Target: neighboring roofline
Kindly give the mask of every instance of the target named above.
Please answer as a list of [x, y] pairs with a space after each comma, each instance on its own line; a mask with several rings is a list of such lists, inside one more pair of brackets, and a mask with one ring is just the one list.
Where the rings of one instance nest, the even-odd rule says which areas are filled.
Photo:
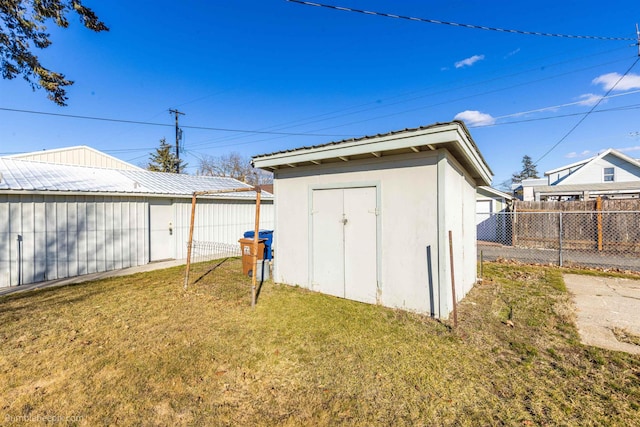
[[[610, 154], [615, 156], [627, 162], [636, 167], [640, 168], [640, 162], [637, 160], [632, 158], [613, 148], [609, 148], [598, 155], [586, 160], [584, 166], [562, 180], [563, 182], [570, 177], [572, 181], [576, 175], [580, 175], [584, 169], [588, 169], [585, 166], [589, 163], [595, 162], [601, 159]], [[564, 170], [573, 165], [569, 165], [561, 169], [555, 169], [558, 170]], [[555, 173], [553, 170], [548, 173]], [[564, 185], [572, 185], [570, 184], [561, 184]], [[547, 173], [544, 174], [547, 175]]]
[[[187, 199], [191, 199], [193, 194], [181, 193], [152, 193], [132, 192], [84, 191], [40, 190], [22, 190], [0, 189], [0, 194], [5, 195], [35, 195], [42, 196], [46, 195], [51, 196], [90, 196], [123, 197], [160, 198]], [[255, 198], [243, 197], [238, 197], [237, 192], [235, 197], [230, 194], [222, 194], [220, 195], [213, 194], [205, 195], [199, 195], [197, 199], [229, 200], [250, 202], [255, 200]], [[261, 201], [274, 202], [274, 195], [265, 191], [261, 191]]]
[[[189, 191], [175, 192], [176, 185], [189, 188], [183, 184], [176, 184], [175, 181], [189, 179], [206, 180], [212, 178], [228, 181], [234, 181], [238, 188], [252, 188], [253, 186], [229, 177], [212, 177], [147, 171], [143, 169], [135, 170], [116, 169], [101, 167], [72, 164], [61, 164], [18, 158], [9, 158], [3, 155], [0, 159], [0, 166], [9, 166], [1, 160], [15, 164], [23, 164], [28, 168], [30, 164], [35, 165], [46, 165], [47, 170], [57, 170], [102, 171], [112, 174], [111, 178], [117, 176], [126, 180], [131, 184], [130, 190], [120, 188], [114, 189], [97, 189], [93, 190], [80, 188], [61, 189], [53, 188], [49, 189], [32, 187], [33, 188], [9, 187], [8, 178], [1, 175], [4, 168], [0, 167], [0, 194], [61, 195], [93, 195], [127, 197], [154, 197], [191, 198], [196, 187], [195, 191], [219, 190], [222, 192], [198, 196], [202, 198], [236, 200], [255, 200], [255, 192], [237, 193], [223, 193], [229, 188], [206, 188], [209, 184], [193, 186]], [[166, 191], [167, 186], [163, 183], [155, 182], [155, 176], [169, 177], [173, 182], [173, 190]], [[266, 191], [261, 191], [261, 197], [265, 200], [273, 200], [274, 195]], [[154, 180], [149, 186], [143, 178]], [[154, 186], [160, 190], [153, 191]]]
[[252, 163], [255, 167], [272, 170], [316, 165], [328, 161], [347, 161], [360, 159], [364, 156], [370, 158], [379, 158], [387, 154], [396, 154], [400, 152], [413, 153], [434, 151], [440, 148], [447, 148], [453, 155], [472, 175], [479, 185], [490, 185], [493, 173], [480, 152], [463, 122], [459, 121], [454, 121], [447, 123], [437, 123], [427, 126], [390, 132], [373, 136], [367, 136], [312, 146], [307, 146], [265, 154], [253, 156]]
[[122, 160], [118, 158], [101, 151], [85, 145], [79, 145], [77, 146], [65, 147], [53, 149], [47, 149], [36, 151], [15, 154], [2, 156], [3, 157], [12, 158], [37, 162], [46, 163], [54, 163], [40, 160], [25, 159], [25, 157], [44, 154], [70, 151], [80, 149], [85, 149], [94, 153], [128, 165], [139, 170], [146, 170], [129, 162], [127, 162]]
[[560, 172], [564, 170], [572, 168], [583, 165], [590, 162], [591, 161], [597, 157], [598, 156], [594, 156], [589, 158], [564, 166], [551, 170], [544, 172], [544, 176], [548, 176], [554, 173]]
[[476, 189], [479, 191], [480, 190], [488, 192], [500, 197], [508, 199], [512, 199], [516, 198], [512, 195], [489, 186], [480, 186]]
[[535, 186], [533, 187], [535, 194], [559, 194], [575, 192], [576, 193], [585, 191], [590, 192], [625, 191], [640, 192], [640, 182], [632, 181], [626, 182], [595, 183], [587, 184], [579, 184], [557, 185]]

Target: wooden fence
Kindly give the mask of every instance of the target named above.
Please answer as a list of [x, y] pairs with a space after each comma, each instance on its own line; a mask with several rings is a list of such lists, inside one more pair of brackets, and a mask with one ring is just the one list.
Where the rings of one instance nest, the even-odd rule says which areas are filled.
[[517, 202], [511, 220], [511, 237], [513, 246], [544, 249], [560, 249], [617, 253], [640, 254], [640, 200], [604, 200], [599, 199], [592, 201], [550, 202]]

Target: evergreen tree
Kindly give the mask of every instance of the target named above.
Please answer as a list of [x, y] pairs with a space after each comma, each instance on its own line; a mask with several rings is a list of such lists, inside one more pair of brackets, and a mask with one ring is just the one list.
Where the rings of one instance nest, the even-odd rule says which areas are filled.
[[[160, 147], [156, 149], [156, 153], [150, 153], [150, 160], [147, 166], [147, 170], [157, 172], [183, 173], [187, 165], [182, 160], [177, 158], [176, 154], [174, 153], [172, 145], [168, 144], [165, 138], [160, 139]], [[178, 171], [176, 171], [176, 166], [178, 166]]]
[[4, 79], [12, 79], [20, 75], [30, 84], [33, 89], [42, 88], [48, 93], [48, 98], [60, 106], [65, 106], [67, 98], [65, 87], [72, 85], [73, 81], [66, 79], [65, 75], [48, 69], [42, 64], [34, 52], [34, 48], [44, 49], [51, 45], [50, 35], [47, 31], [47, 23], [51, 21], [60, 27], [65, 28], [69, 26], [68, 14], [76, 13], [80, 21], [86, 28], [97, 32], [108, 31], [107, 27], [90, 8], [84, 6], [80, 0], [0, 0], [0, 73]]
[[511, 178], [512, 183], [521, 183], [523, 179], [535, 178], [539, 178], [537, 167], [533, 162], [531, 157], [525, 154], [522, 159], [522, 170], [518, 173], [513, 173]]

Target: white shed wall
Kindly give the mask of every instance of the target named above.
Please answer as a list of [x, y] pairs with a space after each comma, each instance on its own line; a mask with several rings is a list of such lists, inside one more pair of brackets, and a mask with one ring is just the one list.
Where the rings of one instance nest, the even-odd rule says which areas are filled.
[[465, 171], [445, 150], [335, 164], [277, 170], [274, 182], [276, 198], [276, 251], [274, 279], [278, 282], [305, 287], [312, 290], [310, 250], [312, 236], [310, 232], [310, 194], [316, 188], [346, 188], [356, 186], [377, 186], [379, 197], [378, 275], [379, 303], [385, 306], [432, 314], [437, 317], [447, 318], [452, 308], [452, 303], [447, 230], [453, 230], [457, 300], [461, 299], [476, 282], [476, 244], [475, 212], [476, 186]]
[[379, 188], [380, 199], [379, 274], [380, 303], [387, 306], [429, 313], [439, 309], [433, 301], [438, 299], [438, 245], [437, 192], [438, 184], [436, 152], [425, 153], [341, 164], [323, 165], [298, 170], [294, 169], [277, 171], [274, 181], [276, 200], [275, 281], [313, 289], [310, 282], [309, 237], [309, 195], [314, 187], [333, 187], [337, 188], [360, 184], [368, 186], [375, 185]]

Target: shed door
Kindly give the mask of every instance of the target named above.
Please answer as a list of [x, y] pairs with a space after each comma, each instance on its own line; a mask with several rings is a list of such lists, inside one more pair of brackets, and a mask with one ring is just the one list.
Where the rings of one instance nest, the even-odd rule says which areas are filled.
[[312, 227], [312, 285], [314, 290], [332, 295], [368, 303], [377, 303], [377, 250], [376, 191], [375, 187], [313, 190]]
[[150, 261], [154, 261], [165, 260], [174, 258], [174, 250], [175, 246], [173, 229], [175, 225], [173, 215], [173, 208], [171, 200], [158, 200], [149, 203], [150, 226]]

